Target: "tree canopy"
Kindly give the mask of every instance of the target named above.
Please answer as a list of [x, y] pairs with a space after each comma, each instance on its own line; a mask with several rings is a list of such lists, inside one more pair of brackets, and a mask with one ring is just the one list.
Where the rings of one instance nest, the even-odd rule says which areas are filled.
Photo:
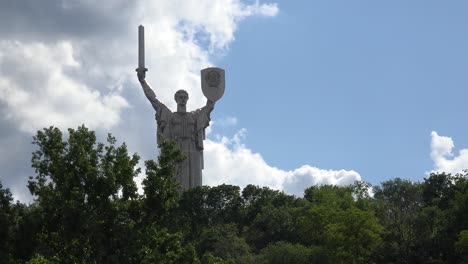
[[[161, 152], [157, 161], [145, 160], [145, 172], [138, 167], [140, 157], [136, 154], [129, 154], [125, 142], [119, 145], [113, 136], [108, 135], [106, 143], [97, 142], [95, 133], [84, 126], [69, 130], [66, 138], [58, 128], [52, 127], [38, 131], [32, 142], [37, 148], [32, 155], [32, 165], [36, 173], [29, 178], [28, 187], [35, 201], [27, 205], [13, 199], [10, 190], [0, 183], [0, 259], [2, 263], [412, 263], [468, 263], [468, 171], [461, 174], [432, 173], [421, 182], [413, 182], [398, 178], [386, 181], [376, 187], [361, 181], [348, 186], [309, 186], [304, 191], [304, 197], [297, 197], [266, 187], [249, 185], [242, 189], [234, 185], [202, 186], [181, 192], [175, 178], [177, 164], [184, 158], [174, 142], [166, 141], [160, 145]], [[144, 174], [141, 194], [134, 180], [139, 174]]]

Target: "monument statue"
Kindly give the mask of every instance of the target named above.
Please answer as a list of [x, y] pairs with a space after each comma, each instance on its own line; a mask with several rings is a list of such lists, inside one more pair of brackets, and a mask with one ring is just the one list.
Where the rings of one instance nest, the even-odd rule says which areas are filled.
[[144, 28], [140, 24], [139, 29], [139, 65], [136, 70], [139, 81], [148, 100], [149, 100], [156, 112], [157, 132], [157, 140], [158, 146], [165, 139], [174, 140], [183, 152], [186, 158], [178, 166], [176, 179], [180, 182], [181, 189], [186, 190], [189, 188], [202, 185], [202, 169], [204, 168], [203, 151], [203, 141], [205, 138], [205, 130], [209, 125], [211, 111], [214, 109], [215, 103], [224, 93], [224, 70], [217, 68], [208, 68], [201, 71], [202, 83], [202, 91], [207, 99], [206, 105], [201, 108], [187, 113], [186, 106], [189, 96], [185, 90], [179, 90], [175, 93], [174, 98], [177, 104], [177, 111], [173, 112], [164, 104], [157, 99], [156, 95], [145, 79], [147, 70], [144, 64]]

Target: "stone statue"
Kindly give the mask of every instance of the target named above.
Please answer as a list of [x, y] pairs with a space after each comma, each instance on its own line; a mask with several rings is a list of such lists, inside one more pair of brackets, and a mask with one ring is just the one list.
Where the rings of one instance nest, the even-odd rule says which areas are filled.
[[184, 191], [189, 188], [202, 185], [202, 170], [204, 165], [203, 156], [203, 141], [205, 138], [205, 128], [209, 126], [210, 114], [216, 104], [212, 101], [208, 100], [205, 106], [192, 112], [187, 112], [186, 109], [187, 100], [189, 99], [188, 94], [185, 90], [180, 90], [176, 92], [174, 98], [177, 103], [177, 112], [173, 112], [165, 105], [158, 100], [154, 92], [146, 81], [144, 72], [138, 72], [138, 78], [142, 86], [146, 96], [156, 111], [157, 131], [157, 143], [159, 144], [164, 138], [175, 140], [177, 144], [185, 155], [186, 159], [179, 165], [177, 179], [181, 183], [181, 187]]
[[184, 90], [180, 90], [176, 92], [174, 98], [177, 104], [177, 111], [173, 112], [165, 105], [158, 100], [154, 92], [145, 79], [147, 70], [144, 65], [144, 37], [143, 26], [139, 26], [139, 66], [136, 70], [139, 81], [147, 98], [150, 102], [156, 111], [157, 131], [157, 141], [158, 145], [165, 139], [170, 139], [175, 141], [185, 155], [185, 160], [179, 165], [176, 178], [181, 183], [181, 190], [186, 190], [193, 187], [202, 185], [202, 169], [204, 168], [203, 151], [203, 141], [205, 138], [205, 130], [209, 125], [211, 111], [214, 109], [215, 103], [224, 93], [224, 70], [217, 68], [209, 68], [202, 70], [202, 91], [208, 100], [205, 106], [192, 112], [186, 112], [186, 105], [189, 98], [188, 93]]

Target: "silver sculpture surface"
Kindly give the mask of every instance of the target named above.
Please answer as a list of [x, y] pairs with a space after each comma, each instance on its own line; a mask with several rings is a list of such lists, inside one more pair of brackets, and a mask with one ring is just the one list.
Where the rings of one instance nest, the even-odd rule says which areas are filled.
[[186, 190], [193, 187], [202, 185], [202, 169], [204, 168], [203, 149], [203, 141], [205, 138], [205, 130], [209, 125], [211, 111], [214, 109], [215, 102], [221, 98], [224, 93], [225, 85], [225, 71], [219, 68], [206, 68], [201, 71], [202, 92], [208, 100], [205, 106], [194, 111], [186, 112], [186, 105], [189, 98], [188, 93], [184, 90], [179, 90], [175, 93], [174, 98], [177, 104], [177, 111], [173, 112], [164, 104], [158, 100], [155, 93], [145, 79], [147, 68], [145, 68], [144, 55], [144, 28], [140, 24], [139, 29], [139, 44], [137, 76], [140, 83], [146, 96], [156, 111], [157, 133], [157, 140], [158, 146], [165, 139], [174, 140], [187, 158], [179, 164], [177, 172], [177, 179], [180, 183], [181, 190]]

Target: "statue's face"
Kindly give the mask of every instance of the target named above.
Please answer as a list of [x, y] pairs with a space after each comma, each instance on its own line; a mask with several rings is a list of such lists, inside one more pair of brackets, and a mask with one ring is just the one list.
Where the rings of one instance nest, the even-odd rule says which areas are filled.
[[187, 103], [188, 99], [188, 95], [184, 93], [180, 93], [178, 94], [177, 94], [175, 99], [178, 105], [185, 106]]

